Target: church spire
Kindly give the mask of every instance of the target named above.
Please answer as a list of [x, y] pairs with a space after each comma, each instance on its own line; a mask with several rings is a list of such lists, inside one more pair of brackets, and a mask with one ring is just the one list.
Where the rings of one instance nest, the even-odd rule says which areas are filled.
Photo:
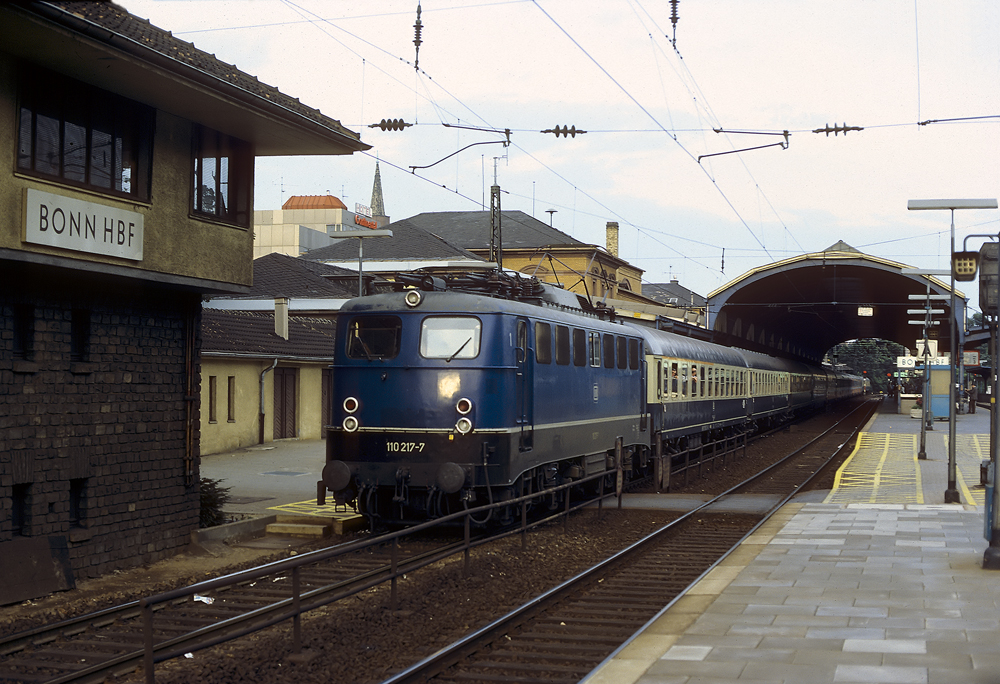
[[[379, 164], [377, 160], [376, 165], [374, 181], [371, 200], [371, 207], [372, 215], [381, 226], [382, 224], [378, 219], [382, 217], [386, 218], [381, 182]], [[388, 223], [388, 219], [384, 222]]]

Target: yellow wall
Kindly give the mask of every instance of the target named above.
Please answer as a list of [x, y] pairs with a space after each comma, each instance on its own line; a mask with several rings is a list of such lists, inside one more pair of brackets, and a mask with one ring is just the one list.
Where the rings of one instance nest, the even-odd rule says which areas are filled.
[[[202, 455], [230, 452], [259, 443], [260, 382], [261, 372], [271, 368], [273, 361], [263, 360], [228, 359], [219, 357], [201, 357], [201, 379], [200, 442]], [[322, 372], [326, 364], [300, 364], [279, 362], [279, 367], [293, 367], [298, 369], [296, 380], [296, 430], [298, 439], [313, 440], [322, 438]], [[274, 372], [269, 370], [264, 376], [264, 443], [274, 442]], [[231, 375], [235, 380], [234, 421], [228, 421], [228, 379]], [[210, 422], [210, 379], [216, 377], [217, 394], [216, 401], [216, 422]]]

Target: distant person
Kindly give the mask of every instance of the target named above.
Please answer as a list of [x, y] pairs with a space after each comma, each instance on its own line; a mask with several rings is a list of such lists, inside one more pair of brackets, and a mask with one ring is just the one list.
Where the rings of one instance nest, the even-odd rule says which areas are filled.
[[976, 404], [978, 397], [978, 387], [976, 383], [973, 383], [969, 388], [968, 393], [969, 399], [969, 403], [968, 414], [974, 414], [976, 409]]

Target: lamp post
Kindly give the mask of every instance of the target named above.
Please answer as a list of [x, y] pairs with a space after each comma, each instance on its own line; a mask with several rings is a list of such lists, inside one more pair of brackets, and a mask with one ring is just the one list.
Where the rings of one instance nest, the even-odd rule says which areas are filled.
[[[944, 295], [931, 295], [930, 290], [930, 284], [928, 281], [926, 295], [909, 295], [910, 300], [925, 299], [925, 309], [907, 309], [907, 315], [924, 314], [924, 321], [916, 320], [907, 322], [910, 324], [923, 326], [923, 348], [922, 352], [923, 366], [923, 385], [921, 405], [921, 421], [920, 448], [918, 454], [918, 460], [926, 460], [926, 429], [933, 429], [933, 425], [928, 423], [933, 420], [930, 403], [929, 331], [932, 326], [938, 325], [939, 321], [932, 320], [931, 316], [937, 314], [943, 314], [945, 310], [931, 308], [931, 300], [944, 298]], [[905, 269], [905, 274], [918, 269]]]
[[336, 239], [343, 238], [359, 238], [359, 244], [358, 257], [359, 269], [358, 280], [359, 284], [358, 297], [363, 296], [363, 241], [365, 238], [382, 237], [392, 237], [392, 230], [386, 229], [367, 229], [363, 230], [357, 230], [335, 231], [329, 236]]
[[[945, 503], [960, 503], [960, 496], [957, 489], [956, 456], [955, 436], [956, 432], [956, 386], [959, 355], [956, 344], [955, 283], [954, 258], [952, 255], [950, 269], [950, 351], [949, 416], [948, 469], [948, 484], [944, 498]], [[908, 200], [907, 210], [949, 210], [951, 214], [951, 255], [955, 254], [955, 236], [954, 213], [956, 209], [997, 209], [997, 199], [943, 199], [917, 200]]]

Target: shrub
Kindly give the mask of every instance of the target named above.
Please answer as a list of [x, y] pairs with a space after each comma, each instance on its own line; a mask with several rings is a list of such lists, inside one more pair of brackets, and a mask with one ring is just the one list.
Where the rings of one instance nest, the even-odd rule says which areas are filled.
[[200, 511], [199, 528], [205, 528], [223, 524], [226, 518], [222, 508], [228, 503], [230, 488], [219, 486], [222, 481], [203, 477], [200, 484]]

